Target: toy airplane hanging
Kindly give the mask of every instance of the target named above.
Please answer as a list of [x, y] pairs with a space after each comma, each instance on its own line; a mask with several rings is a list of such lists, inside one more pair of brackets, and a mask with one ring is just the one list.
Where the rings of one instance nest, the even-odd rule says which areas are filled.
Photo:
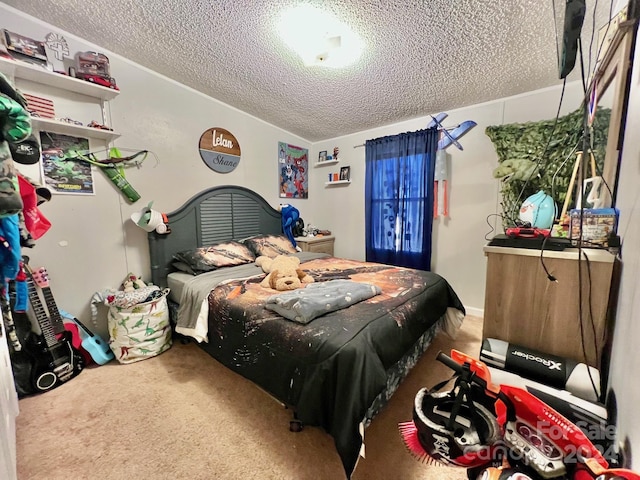
[[470, 130], [477, 125], [476, 122], [469, 120], [461, 123], [455, 127], [449, 130], [444, 127], [440, 122], [449, 114], [441, 113], [436, 116], [437, 117], [431, 116], [432, 120], [427, 128], [438, 126], [444, 137], [440, 139], [437, 150], [444, 150], [453, 144], [460, 150], [464, 150], [462, 146], [457, 140], [467, 133]]
[[[439, 215], [448, 216], [448, 176], [447, 155], [445, 151], [452, 144], [462, 151], [463, 147], [458, 140], [460, 138], [477, 125], [476, 122], [469, 120], [465, 121], [450, 129], [445, 128], [441, 122], [449, 115], [443, 112], [431, 117], [432, 119], [426, 127], [429, 128], [438, 127], [441, 133], [437, 148], [434, 172], [434, 218], [438, 218]], [[440, 184], [442, 188], [439, 188]]]

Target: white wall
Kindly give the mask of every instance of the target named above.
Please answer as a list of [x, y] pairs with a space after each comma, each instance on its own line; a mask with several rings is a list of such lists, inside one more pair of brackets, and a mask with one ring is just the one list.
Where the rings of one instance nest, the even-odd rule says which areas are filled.
[[[446, 150], [451, 156], [449, 218], [434, 219], [432, 270], [447, 278], [471, 314], [481, 314], [484, 308], [484, 292], [486, 263], [482, 250], [488, 240], [496, 234], [487, 223], [487, 217], [495, 227], [496, 217], [491, 215], [499, 212], [497, 203], [499, 182], [492, 177], [492, 171], [497, 165], [497, 156], [493, 144], [484, 132], [487, 126], [518, 122], [535, 121], [555, 118], [560, 98], [561, 87], [555, 87], [450, 111], [448, 117], [442, 122], [444, 126], [455, 125], [466, 120], [473, 120], [478, 124], [460, 140], [464, 151], [450, 147]], [[322, 207], [311, 212], [301, 211], [301, 216], [306, 220], [337, 233], [336, 244], [336, 255], [357, 259], [364, 259], [365, 253], [364, 185], [365, 167], [365, 147], [355, 147], [363, 144], [366, 140], [424, 128], [430, 121], [429, 115], [413, 120], [382, 127], [313, 144], [312, 158], [316, 158], [319, 151], [326, 150], [331, 153], [334, 147], [339, 147], [340, 164], [315, 168], [313, 173], [322, 172], [311, 179], [310, 190], [322, 195]], [[581, 83], [575, 82], [567, 85], [560, 115], [572, 112], [579, 106], [582, 96]], [[351, 167], [351, 185], [325, 188], [326, 173], [347, 165]]]
[[[71, 53], [88, 50], [103, 52], [110, 57], [112, 75], [116, 78], [122, 93], [110, 103], [111, 125], [123, 135], [114, 142], [117, 147], [151, 150], [157, 158], [149, 156], [140, 169], [127, 168], [126, 177], [143, 198], [133, 205], [129, 204], [99, 170], [94, 172], [96, 196], [55, 195], [50, 202], [39, 207], [54, 226], [37, 243], [36, 247], [22, 252], [30, 256], [32, 266], [45, 266], [49, 272], [52, 290], [58, 306], [87, 322], [90, 317], [90, 299], [94, 292], [117, 287], [129, 271], [150, 278], [146, 233], [131, 222], [129, 215], [153, 200], [155, 209], [167, 212], [175, 210], [194, 194], [208, 187], [228, 184], [241, 185], [257, 191], [275, 207], [281, 202], [278, 196], [277, 147], [279, 141], [309, 148], [309, 142], [143, 68], [121, 57], [41, 22], [0, 3], [0, 27], [42, 40], [50, 32], [62, 34], [68, 42]], [[215, 173], [205, 165], [197, 152], [200, 135], [210, 127], [222, 127], [232, 132], [239, 141], [242, 153], [240, 164], [233, 172], [226, 174]], [[95, 105], [77, 104], [88, 98], [44, 88], [45, 95], [54, 98], [57, 116], [68, 116], [87, 123], [99, 110]], [[40, 175], [37, 167], [20, 166], [21, 171], [36, 180]], [[106, 314], [101, 310], [98, 332], [106, 336]], [[92, 142], [92, 148], [105, 148], [98, 142]], [[23, 84], [25, 90], [41, 86]], [[289, 202], [303, 210], [298, 200]]]

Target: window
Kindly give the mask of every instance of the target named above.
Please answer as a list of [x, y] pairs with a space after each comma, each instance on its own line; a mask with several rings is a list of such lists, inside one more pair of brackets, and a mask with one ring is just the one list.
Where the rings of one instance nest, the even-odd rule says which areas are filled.
[[366, 141], [366, 185], [365, 189], [366, 261], [430, 270], [431, 258], [431, 233], [433, 213], [433, 189], [435, 156], [438, 139], [438, 131], [434, 128]]

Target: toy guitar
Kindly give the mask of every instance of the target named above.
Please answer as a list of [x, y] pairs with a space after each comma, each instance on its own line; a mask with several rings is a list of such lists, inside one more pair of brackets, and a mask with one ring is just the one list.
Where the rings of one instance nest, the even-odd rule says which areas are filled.
[[[55, 320], [62, 328], [74, 332], [75, 330], [74, 341], [77, 334], [78, 344], [72, 342], [74, 347], [82, 353], [87, 365], [94, 360], [97, 364], [102, 365], [114, 358], [114, 354], [104, 340], [100, 337], [92, 332], [76, 318], [69, 315], [65, 315], [71, 322], [64, 322], [60, 312], [57, 307], [50, 288], [48, 274], [46, 268], [42, 267], [33, 273], [33, 279], [42, 290], [51, 318]], [[78, 328], [80, 326], [86, 335], [81, 335]]]
[[90, 365], [93, 361], [91, 356], [82, 345], [82, 337], [76, 324], [64, 322], [58, 309], [49, 285], [46, 271], [43, 267], [31, 273], [33, 280], [42, 292], [52, 325], [55, 334], [58, 339], [66, 331], [71, 334], [71, 344], [80, 354], [84, 360], [85, 366]]
[[[95, 334], [84, 325], [80, 320], [65, 312], [61, 312], [64, 318], [81, 329], [85, 333], [80, 335], [82, 338], [82, 347], [89, 352], [95, 364], [104, 365], [115, 357], [108, 344], [99, 335]], [[68, 325], [66, 321], [64, 325]]]
[[42, 334], [41, 336], [31, 333], [25, 346], [31, 355], [34, 361], [31, 378], [32, 386], [39, 392], [48, 391], [70, 380], [79, 374], [84, 367], [85, 363], [80, 353], [71, 345], [71, 332], [65, 331], [56, 335], [52, 322], [40, 299], [32, 274], [26, 258], [22, 265], [27, 278], [29, 300], [33, 309]]

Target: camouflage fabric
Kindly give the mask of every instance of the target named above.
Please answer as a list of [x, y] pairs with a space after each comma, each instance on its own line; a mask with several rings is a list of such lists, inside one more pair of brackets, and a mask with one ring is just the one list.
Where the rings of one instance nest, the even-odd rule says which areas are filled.
[[6, 77], [0, 72], [0, 93], [7, 96], [19, 104], [26, 109], [27, 106], [27, 102], [24, 96], [16, 89], [13, 86]]
[[24, 108], [24, 98], [13, 87], [4, 76], [0, 73], [0, 218], [14, 215], [22, 211], [23, 205], [20, 193], [15, 167], [7, 141], [14, 142], [22, 141], [31, 134], [31, 121], [28, 113]]
[[32, 130], [30, 117], [28, 112], [23, 107], [23, 106], [8, 96], [0, 93], [0, 134], [3, 140], [11, 142], [19, 142], [25, 139], [30, 135]]
[[6, 141], [0, 141], [0, 218], [14, 215], [22, 211], [23, 205], [19, 189], [18, 180], [8, 144]]

